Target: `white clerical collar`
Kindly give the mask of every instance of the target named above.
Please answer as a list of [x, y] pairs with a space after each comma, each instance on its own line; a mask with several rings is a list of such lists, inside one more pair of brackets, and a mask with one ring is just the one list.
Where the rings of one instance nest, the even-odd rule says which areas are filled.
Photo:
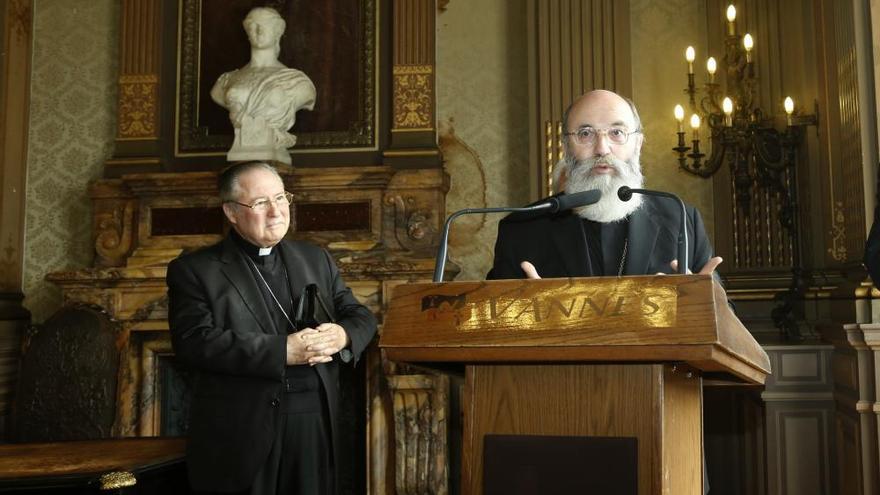
[[258, 255], [261, 256], [267, 256], [271, 254], [273, 248], [271, 247], [268, 247], [264, 248], [259, 248]]

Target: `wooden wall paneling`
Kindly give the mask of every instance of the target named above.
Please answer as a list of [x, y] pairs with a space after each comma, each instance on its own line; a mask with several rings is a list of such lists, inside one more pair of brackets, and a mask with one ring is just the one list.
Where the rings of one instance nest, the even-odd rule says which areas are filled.
[[105, 164], [108, 175], [116, 175], [135, 166], [140, 171], [159, 171], [161, 166], [159, 152], [161, 108], [160, 99], [162, 11], [162, 2], [158, 0], [123, 0], [120, 21], [121, 31], [119, 43], [120, 50], [119, 83], [116, 136], [114, 154]]
[[831, 369], [832, 346], [827, 344], [803, 344], [799, 345], [767, 345], [763, 347], [770, 356], [773, 374], [768, 377], [762, 397], [765, 403], [767, 436], [767, 465], [768, 493], [784, 495], [791, 494], [834, 494], [837, 479], [834, 432], [835, 403], [833, 392], [834, 382]]
[[818, 56], [821, 77], [820, 124], [822, 163], [821, 178], [824, 182], [820, 201], [824, 204], [823, 212], [828, 221], [824, 232], [823, 265], [831, 267], [858, 263], [863, 253], [865, 234], [865, 219], [862, 151], [861, 108], [854, 23], [853, 2], [831, 2], [827, 0], [816, 0], [816, 15], [821, 48]]
[[22, 305], [23, 295], [22, 291], [25, 224], [25, 189], [27, 173], [28, 129], [29, 118], [33, 4], [32, 0], [7, 0], [0, 3], [0, 100], [0, 442], [6, 437], [6, 431], [19, 370], [19, 362], [22, 340], [25, 328], [30, 321], [30, 314]]
[[704, 446], [706, 453], [706, 463], [712, 495], [738, 495], [746, 493], [752, 495], [767, 495], [766, 465], [765, 418], [764, 404], [761, 398], [762, 387], [731, 386], [730, 382], [704, 382], [703, 396]]
[[530, 194], [534, 200], [545, 195], [551, 190], [550, 179], [553, 167], [563, 157], [563, 127], [562, 116], [565, 109], [576, 97], [591, 89], [608, 89], [631, 97], [632, 86], [630, 44], [629, 3], [606, 0], [528, 0], [527, 29], [529, 50], [530, 156], [535, 164], [530, 181]]
[[436, 115], [436, 61], [435, 30], [436, 0], [394, 0], [392, 4], [392, 98], [391, 141], [388, 149], [383, 152], [384, 163], [397, 167], [405, 168], [420, 167], [440, 167], [441, 160], [437, 144]]

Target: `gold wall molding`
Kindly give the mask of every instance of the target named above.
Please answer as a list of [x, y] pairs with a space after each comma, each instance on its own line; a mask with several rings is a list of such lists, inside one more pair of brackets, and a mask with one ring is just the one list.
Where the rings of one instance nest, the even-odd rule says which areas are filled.
[[158, 86], [159, 80], [157, 74], [137, 74], [135, 75], [122, 75], [119, 79], [118, 139], [154, 139], [158, 138], [156, 123], [158, 116], [157, 108], [158, 102]]
[[393, 109], [394, 129], [426, 130], [430, 131], [434, 126], [434, 113], [433, 109], [434, 97], [434, 70], [432, 65], [396, 65], [393, 70], [393, 90], [394, 100]]
[[154, 0], [123, 0], [121, 4], [119, 46], [119, 69], [117, 107], [116, 143], [114, 157], [108, 167], [127, 162], [125, 158], [129, 156], [143, 159], [144, 151], [143, 143], [129, 143], [133, 141], [155, 141], [159, 139], [159, 121], [161, 114], [159, 95], [159, 79], [161, 68], [161, 2]]
[[844, 204], [842, 201], [835, 201], [832, 210], [832, 227], [830, 231], [831, 246], [826, 250], [835, 261], [842, 262], [846, 261], [847, 257], [847, 251], [846, 240], [847, 236], [846, 227], [846, 218]]
[[[435, 0], [392, 0], [392, 39], [391, 43], [392, 101], [391, 127], [392, 137], [389, 149], [414, 149], [437, 150], [436, 107], [436, 16], [443, 11], [446, 5], [438, 5]], [[427, 166], [440, 166], [439, 157], [430, 157], [421, 162]]]

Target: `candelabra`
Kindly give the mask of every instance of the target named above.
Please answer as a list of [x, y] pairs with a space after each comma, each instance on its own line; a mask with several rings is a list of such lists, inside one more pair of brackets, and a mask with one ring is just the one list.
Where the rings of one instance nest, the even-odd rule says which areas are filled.
[[[766, 114], [758, 105], [756, 94], [757, 84], [753, 58], [754, 39], [750, 34], [738, 35], [736, 28], [736, 8], [731, 4], [727, 9], [727, 32], [724, 43], [724, 58], [726, 90], [714, 80], [718, 65], [714, 57], [709, 57], [706, 64], [708, 79], [702, 92], [696, 87], [693, 66], [696, 50], [688, 46], [685, 55], [688, 66], [688, 85], [684, 92], [688, 95], [691, 112], [690, 123], [692, 130], [691, 146], [687, 146], [684, 125], [685, 110], [681, 105], [676, 105], [674, 113], [678, 126], [678, 144], [672, 150], [677, 153], [680, 169], [703, 178], [712, 177], [724, 164], [729, 167], [734, 186], [735, 201], [740, 211], [749, 214], [753, 187], [763, 187], [779, 196], [781, 207], [779, 221], [792, 240], [792, 281], [788, 290], [778, 295], [778, 306], [771, 312], [774, 323], [787, 339], [800, 339], [800, 332], [793, 316], [794, 303], [802, 299], [808, 283], [809, 274], [803, 269], [798, 226], [797, 179], [797, 150], [803, 138], [805, 126], [817, 124], [817, 115], [800, 115], [791, 97], [786, 97], [783, 104], [786, 116], [786, 127], [782, 132], [774, 128], [772, 114]], [[703, 124], [708, 128], [710, 143], [708, 155], [700, 150], [700, 129]]]

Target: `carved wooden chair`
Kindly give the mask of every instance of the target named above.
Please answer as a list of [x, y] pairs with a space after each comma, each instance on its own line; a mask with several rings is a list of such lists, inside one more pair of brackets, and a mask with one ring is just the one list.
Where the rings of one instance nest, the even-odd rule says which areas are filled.
[[63, 307], [42, 325], [31, 327], [24, 339], [18, 390], [14, 404], [12, 439], [17, 442], [37, 442], [112, 438], [116, 412], [117, 379], [121, 354], [118, 348], [120, 326], [105, 313], [98, 308], [82, 305]]

